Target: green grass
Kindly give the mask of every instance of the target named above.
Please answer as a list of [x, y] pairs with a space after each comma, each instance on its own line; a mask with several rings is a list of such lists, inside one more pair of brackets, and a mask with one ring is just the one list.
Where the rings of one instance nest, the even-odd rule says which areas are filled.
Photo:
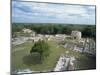
[[76, 58], [75, 65], [76, 70], [82, 70], [95, 69], [96, 67], [96, 57], [91, 56], [87, 54], [83, 54], [79, 52], [68, 50], [66, 50], [70, 52], [66, 54], [68, 55], [66, 56], [74, 56]]
[[[27, 69], [27, 68], [32, 70], [35, 71], [46, 71], [53, 70], [56, 65], [57, 62], [61, 54], [65, 54], [65, 55], [70, 56], [74, 56], [77, 60], [76, 64], [75, 67], [76, 65], [76, 70], [89, 69], [94, 69], [96, 67], [96, 63], [95, 58], [93, 58], [89, 56], [85, 55], [87, 54], [82, 54], [82, 53], [66, 49], [65, 49], [57, 44], [59, 44], [59, 42], [57, 41], [53, 41], [53, 40], [51, 41], [47, 41], [47, 42], [50, 46], [50, 55], [46, 58], [44, 59], [42, 63], [38, 63], [39, 61], [38, 62], [38, 57], [34, 56], [37, 58], [32, 58], [34, 57], [30, 56], [30, 51], [34, 43], [28, 42], [27, 42], [23, 44], [12, 47], [12, 55], [11, 59], [12, 57], [11, 63], [12, 61], [12, 71], [20, 69]], [[66, 50], [68, 53], [66, 54]], [[37, 62], [37, 64], [35, 63], [33, 62]]]
[[76, 58], [75, 65], [76, 70], [81, 70], [94, 69], [96, 68], [96, 57], [95, 56], [91, 56], [91, 55], [84, 53], [86, 54], [78, 52], [69, 50], [65, 50], [70, 52], [66, 54], [68, 55], [66, 56], [74, 56]]
[[28, 55], [33, 44], [34, 43], [26, 43], [12, 47], [12, 55], [11, 59], [12, 57], [11, 63], [12, 61], [12, 69], [15, 69], [13, 70], [17, 69], [22, 68], [22, 69], [26, 67], [23, 63], [23, 57], [27, 56]]
[[77, 60], [76, 64], [77, 62], [76, 66], [76, 70], [81, 70], [94, 69], [96, 68], [96, 57], [93, 57], [85, 54], [81, 54], [79, 58], [77, 58]]
[[[57, 61], [59, 58], [61, 54], [65, 53], [65, 50], [64, 49], [59, 47], [60, 48], [56, 47], [59, 45], [55, 42], [53, 41], [48, 41], [48, 43], [50, 46], [50, 53], [49, 57], [45, 58], [42, 64], [36, 64], [28, 65], [28, 61], [26, 62], [24, 61], [26, 56], [27, 58], [30, 54], [30, 50], [33, 44], [31, 43], [26, 43], [13, 47], [12, 46], [12, 50], [15, 50], [17, 49], [19, 50], [14, 52], [14, 51], [12, 53], [12, 70], [20, 69], [24, 69], [29, 68], [35, 71], [44, 71], [53, 70], [57, 62]], [[29, 60], [32, 60], [32, 58], [29, 58]]]

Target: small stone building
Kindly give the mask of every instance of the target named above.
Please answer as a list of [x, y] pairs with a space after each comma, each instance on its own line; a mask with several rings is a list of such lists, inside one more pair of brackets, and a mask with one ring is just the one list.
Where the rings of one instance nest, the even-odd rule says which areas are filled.
[[30, 29], [27, 29], [25, 28], [21, 30], [25, 33], [30, 33], [34, 32]]
[[71, 36], [72, 38], [77, 40], [81, 40], [81, 37], [82, 35], [80, 31], [72, 31]]
[[30, 34], [30, 36], [34, 37], [36, 34], [33, 30], [25, 28], [21, 30], [23, 31], [21, 32], [25, 33]]

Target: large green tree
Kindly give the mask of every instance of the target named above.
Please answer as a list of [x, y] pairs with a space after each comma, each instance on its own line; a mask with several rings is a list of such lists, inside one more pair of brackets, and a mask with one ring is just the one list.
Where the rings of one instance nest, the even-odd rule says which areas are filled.
[[39, 41], [34, 44], [30, 52], [31, 53], [32, 53], [36, 52], [40, 54], [40, 58], [43, 59], [48, 56], [49, 56], [50, 52], [50, 49], [48, 43], [47, 43], [44, 41], [39, 40]]
[[82, 32], [83, 37], [90, 37], [96, 39], [96, 27], [94, 26], [88, 26], [84, 28]]

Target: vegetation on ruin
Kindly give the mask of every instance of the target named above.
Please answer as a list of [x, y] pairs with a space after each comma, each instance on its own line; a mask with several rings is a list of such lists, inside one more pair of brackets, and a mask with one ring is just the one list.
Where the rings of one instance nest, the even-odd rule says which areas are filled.
[[82, 37], [90, 37], [95, 39], [96, 35], [96, 26], [94, 25], [88, 25], [74, 24], [56, 24], [42, 23], [38, 24], [40, 23], [24, 23], [26, 24], [22, 23], [13, 23], [12, 26], [12, 34], [16, 33], [14, 32], [19, 32], [20, 31], [24, 28], [28, 28], [34, 31], [39, 34], [53, 34], [51, 35], [56, 34], [69, 34], [67, 35], [72, 34], [70, 33], [74, 30], [78, 30], [82, 32]]

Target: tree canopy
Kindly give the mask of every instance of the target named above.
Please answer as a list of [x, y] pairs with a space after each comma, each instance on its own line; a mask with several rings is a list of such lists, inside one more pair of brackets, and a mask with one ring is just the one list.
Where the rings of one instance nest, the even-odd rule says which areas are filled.
[[45, 58], [45, 57], [49, 56], [50, 50], [48, 43], [47, 43], [44, 41], [39, 40], [39, 41], [35, 43], [30, 51], [30, 53], [32, 53], [36, 52], [40, 54], [41, 59]]
[[87, 25], [73, 24], [54, 24], [50, 23], [52, 24], [46, 23], [13, 23], [12, 26], [12, 34], [14, 34], [14, 32], [19, 32], [24, 28], [28, 28], [34, 31], [38, 34], [53, 34], [51, 35], [58, 34], [68, 34], [66, 35], [72, 34], [70, 33], [74, 30], [77, 30], [82, 32], [82, 36], [85, 37], [90, 37], [95, 38], [96, 36], [96, 25]]

